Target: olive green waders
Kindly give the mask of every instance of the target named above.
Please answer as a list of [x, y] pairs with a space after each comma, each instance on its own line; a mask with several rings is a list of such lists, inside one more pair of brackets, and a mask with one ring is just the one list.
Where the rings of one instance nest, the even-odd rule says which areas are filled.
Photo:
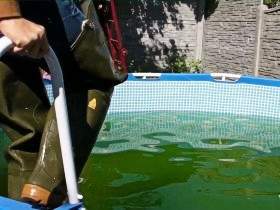
[[[0, 96], [1, 106], [0, 113], [1, 125], [12, 142], [7, 151], [8, 169], [8, 193], [11, 198], [19, 199], [23, 184], [29, 183], [43, 187], [53, 193], [50, 199], [49, 203], [53, 203], [52, 198], [59, 204], [60, 198], [65, 200], [64, 176], [61, 156], [54, 109], [48, 103], [44, 89], [37, 66], [30, 63], [23, 59], [12, 59], [14, 63], [5, 62], [6, 64], [0, 62]], [[95, 89], [89, 90], [82, 89], [69, 95], [68, 100], [70, 109], [69, 114], [70, 123], [72, 130], [73, 146], [75, 158], [75, 164], [79, 175], [91, 151], [103, 122], [108, 109], [112, 90], [99, 90]]]
[[[7, 151], [8, 169], [8, 193], [11, 198], [20, 199], [20, 195], [24, 184], [36, 185], [45, 189], [51, 192], [48, 204], [55, 206], [60, 204], [61, 200], [65, 199], [64, 175], [55, 116], [53, 107], [50, 106], [40, 76], [38, 68], [39, 62], [25, 58], [12, 56], [4, 56], [0, 65], [0, 124], [12, 142]], [[62, 67], [65, 85], [74, 156], [77, 175], [81, 173], [83, 167], [91, 151], [106, 115], [110, 103], [110, 99], [113, 89], [113, 83], [92, 76], [86, 72], [79, 69], [66, 38], [61, 19], [54, 0], [49, 0], [40, 1], [34, 0], [21, 0], [21, 9], [23, 16], [30, 20], [45, 26], [49, 42], [59, 59]], [[88, 62], [95, 62], [89, 57]]]

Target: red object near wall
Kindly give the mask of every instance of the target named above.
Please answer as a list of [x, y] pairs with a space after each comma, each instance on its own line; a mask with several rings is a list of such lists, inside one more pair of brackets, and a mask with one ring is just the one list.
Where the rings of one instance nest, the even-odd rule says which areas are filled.
[[115, 0], [95, 0], [94, 2], [97, 9], [97, 12], [100, 19], [101, 24], [103, 28], [108, 41], [108, 45], [111, 53], [112, 58], [114, 62], [116, 69], [120, 71], [126, 72], [128, 71], [127, 62], [127, 50], [123, 45], [120, 25], [119, 23], [119, 19], [117, 13], [116, 3]]

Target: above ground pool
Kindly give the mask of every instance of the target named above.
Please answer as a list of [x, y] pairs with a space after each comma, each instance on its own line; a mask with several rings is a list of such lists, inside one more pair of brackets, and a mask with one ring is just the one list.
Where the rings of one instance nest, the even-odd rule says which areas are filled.
[[110, 210], [237, 210], [274, 210], [280, 207], [280, 82], [276, 80], [227, 74], [130, 74], [128, 81], [116, 87], [108, 114], [98, 140], [90, 158], [79, 180], [80, 186], [87, 209]]

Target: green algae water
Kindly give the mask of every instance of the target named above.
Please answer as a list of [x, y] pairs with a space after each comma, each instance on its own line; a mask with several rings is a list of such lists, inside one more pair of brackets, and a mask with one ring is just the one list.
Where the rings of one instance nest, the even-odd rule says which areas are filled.
[[97, 143], [80, 179], [80, 185], [88, 209], [109, 210], [234, 210], [276, 210], [280, 205], [280, 119], [208, 113], [172, 112], [146, 112], [144, 113], [132, 113], [110, 114], [105, 123]]
[[[280, 119], [224, 114], [192, 112], [173, 112], [163, 111], [161, 112], [146, 112], [109, 114], [105, 122], [95, 147], [79, 180], [81, 190], [88, 210], [239, 210], [276, 210], [280, 205]], [[0, 156], [0, 194], [5, 195], [6, 189], [4, 184], [6, 175], [4, 156]], [[0, 142], [2, 153], [7, 145], [4, 140]]]

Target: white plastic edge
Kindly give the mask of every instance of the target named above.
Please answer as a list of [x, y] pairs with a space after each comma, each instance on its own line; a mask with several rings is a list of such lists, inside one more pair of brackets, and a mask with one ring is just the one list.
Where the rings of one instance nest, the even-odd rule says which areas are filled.
[[226, 81], [230, 80], [235, 79], [236, 81], [240, 79], [241, 75], [237, 74], [223, 73], [212, 73], [209, 75], [212, 75], [210, 76], [214, 78], [212, 79], [220, 78], [222, 78], [218, 80], [221, 81]]
[[160, 73], [133, 73], [131, 74], [135, 77], [141, 77], [142, 79], [155, 78], [160, 78], [162, 74]]

